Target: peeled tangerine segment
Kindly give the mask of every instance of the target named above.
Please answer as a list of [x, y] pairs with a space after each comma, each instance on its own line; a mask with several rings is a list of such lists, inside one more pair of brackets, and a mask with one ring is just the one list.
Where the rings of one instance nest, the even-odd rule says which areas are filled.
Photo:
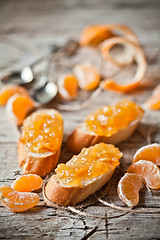
[[119, 198], [127, 205], [130, 207], [132, 207], [138, 204], [139, 200], [139, 190], [142, 188], [143, 184], [144, 181], [142, 177], [133, 173], [126, 173], [120, 180], [118, 184], [118, 188], [117, 189]]
[[132, 162], [134, 163], [140, 160], [145, 160], [150, 161], [157, 165], [160, 165], [160, 144], [154, 143], [155, 144], [150, 144], [142, 147], [136, 152], [133, 158], [133, 161]]
[[69, 73], [65, 74], [61, 74], [58, 80], [57, 85], [58, 83], [58, 88], [61, 98], [65, 100], [71, 100], [77, 97], [78, 91], [78, 82], [77, 78], [72, 74]]
[[92, 113], [86, 118], [84, 123], [84, 127], [87, 131], [92, 132], [97, 135], [100, 135], [109, 137], [118, 131], [122, 129], [127, 128], [130, 123], [136, 120], [139, 116], [139, 115], [141, 111], [143, 115], [143, 110], [141, 109], [139, 105], [129, 100], [123, 100], [114, 105], [109, 106], [105, 106], [99, 109]]
[[16, 85], [7, 85], [3, 87], [2, 87], [0, 91], [0, 105], [4, 105], [8, 102], [9, 98], [16, 94], [21, 94], [29, 96], [27, 95], [29, 95], [26, 89], [20, 86]]
[[12, 120], [18, 125], [22, 125], [23, 122], [29, 112], [35, 108], [35, 104], [33, 100], [28, 96], [24, 95], [23, 95], [18, 94], [14, 95], [9, 99], [7, 103], [6, 110], [11, 120]]
[[65, 164], [59, 164], [57, 168], [55, 169], [56, 175], [56, 177], [61, 184], [67, 186], [67, 187], [78, 186], [84, 185], [88, 181], [98, 177], [98, 176], [102, 175], [111, 169], [115, 169], [119, 164], [119, 159], [121, 158], [122, 154], [119, 150], [119, 149], [110, 144], [99, 143], [92, 147], [87, 148], [83, 148], [79, 155], [77, 155], [73, 156], [71, 160]]
[[40, 189], [42, 187], [43, 183], [43, 181], [41, 177], [35, 174], [26, 174], [28, 175], [24, 175], [19, 177], [13, 182], [12, 187], [15, 190], [19, 192], [29, 192]]
[[85, 63], [81, 63], [77, 64], [74, 68], [74, 73], [78, 80], [79, 86], [81, 89], [89, 91], [95, 89], [97, 87], [98, 87], [100, 80], [100, 75], [95, 67], [91, 63], [87, 63], [87, 62]]
[[127, 172], [130, 173], [134, 173], [140, 176], [145, 180], [146, 186], [152, 189], [159, 189], [160, 187], [160, 171], [158, 167], [153, 163], [149, 161], [143, 160], [139, 160], [138, 162], [134, 163], [128, 168]]
[[152, 96], [147, 100], [145, 104], [146, 106], [147, 107], [153, 110], [160, 110], [160, 85], [158, 85], [154, 90]]
[[29, 209], [34, 207], [39, 201], [39, 197], [38, 194], [34, 193], [22, 192], [18, 192], [13, 189], [9, 186], [8, 185], [4, 185], [0, 187], [0, 202], [8, 209], [13, 212], [23, 212]]
[[25, 146], [28, 150], [34, 153], [43, 153], [47, 151], [55, 152], [60, 149], [61, 144], [63, 135], [63, 120], [59, 112], [55, 110], [44, 109], [35, 112], [25, 119], [22, 129], [22, 133], [20, 137], [20, 140]]

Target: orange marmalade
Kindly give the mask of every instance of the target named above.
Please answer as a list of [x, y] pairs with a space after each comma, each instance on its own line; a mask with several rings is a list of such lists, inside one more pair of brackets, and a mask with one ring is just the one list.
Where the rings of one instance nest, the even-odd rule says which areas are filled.
[[119, 130], [127, 127], [132, 121], [136, 120], [138, 116], [140, 111], [144, 111], [140, 108], [140, 106], [133, 102], [129, 100], [123, 100], [114, 105], [109, 106], [105, 106], [96, 110], [96, 111], [87, 116], [84, 123], [83, 122], [83, 126], [87, 132], [92, 132], [97, 135], [101, 135], [109, 137], [115, 133]]
[[48, 109], [46, 110], [40, 110], [35, 112], [25, 119], [22, 129], [22, 133], [20, 137], [20, 140], [28, 149], [29, 150], [34, 153], [42, 153], [47, 150], [53, 152], [60, 148], [62, 140], [63, 134], [63, 121], [61, 116], [57, 111]]
[[81, 152], [77, 155], [73, 156], [72, 159], [65, 164], [59, 164], [57, 168], [55, 169], [56, 175], [56, 177], [60, 183], [66, 186], [72, 187], [73, 186], [79, 186], [83, 185], [88, 181], [101, 175], [105, 173], [110, 169], [114, 169], [115, 167], [119, 165], [119, 159], [121, 158], [122, 154], [119, 150], [119, 149], [114, 147], [114, 145], [108, 144], [100, 143], [88, 148], [83, 148]]

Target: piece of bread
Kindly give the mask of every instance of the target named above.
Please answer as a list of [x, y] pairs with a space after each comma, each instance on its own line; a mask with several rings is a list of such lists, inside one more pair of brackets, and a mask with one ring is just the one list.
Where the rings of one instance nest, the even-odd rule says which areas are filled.
[[[109, 165], [107, 169], [103, 168], [103, 174], [100, 175], [87, 180], [85, 179], [85, 175], [82, 177], [81, 184], [77, 184], [69, 186], [63, 183], [57, 176], [57, 174], [52, 176], [46, 186], [44, 192], [45, 190], [44, 198], [45, 202], [49, 205], [55, 204], [64, 206], [75, 205], [80, 202], [84, 200], [89, 196], [98, 190], [110, 180], [114, 172], [117, 165], [119, 165], [119, 159], [122, 155], [119, 150], [112, 145], [108, 145], [103, 143], [100, 143], [88, 149], [83, 149], [79, 155], [73, 157], [66, 165], [67, 167], [72, 160], [74, 162], [72, 166], [73, 168], [75, 161], [75, 157], [79, 156], [82, 152], [82, 151], [86, 151], [87, 154], [82, 156], [81, 168], [85, 167], [83, 160], [85, 155], [89, 154], [88, 151], [89, 149], [91, 150], [102, 146], [101, 150], [97, 153], [99, 157], [95, 162], [97, 161], [102, 162], [106, 160], [106, 162], [109, 161]], [[105, 152], [105, 144], [106, 146], [107, 147], [114, 148], [115, 153], [113, 154], [114, 156], [112, 160], [111, 159], [107, 159], [107, 155], [105, 160], [104, 158], [100, 155], [104, 150]], [[84, 169], [80, 174], [83, 173]], [[77, 171], [76, 168], [75, 171]], [[92, 171], [91, 174], [93, 173]]]
[[19, 140], [18, 143], [18, 158], [19, 166], [24, 170], [24, 174], [33, 173], [38, 175], [42, 177], [46, 176], [49, 173], [54, 170], [57, 164], [59, 157], [60, 151], [60, 147], [58, 151], [54, 152], [47, 152], [49, 151], [42, 153], [35, 153], [28, 151], [24, 144]]
[[126, 128], [123, 128], [119, 130], [110, 136], [101, 135], [97, 135], [93, 132], [87, 130], [84, 123], [80, 126], [75, 129], [72, 134], [68, 137], [67, 141], [67, 145], [68, 149], [75, 153], [79, 153], [83, 147], [88, 147], [101, 142], [114, 144], [115, 145], [125, 140], [130, 137], [135, 130], [142, 117], [144, 113], [143, 109], [139, 107], [138, 108], [138, 113], [137, 117], [134, 121], [130, 122]]
[[[46, 176], [49, 173], [54, 170], [57, 164], [59, 157], [61, 147], [63, 131], [63, 121], [61, 116], [58, 112], [54, 110], [49, 110], [43, 109], [36, 112], [35, 112], [28, 117], [24, 122], [24, 126], [26, 122], [27, 121], [32, 118], [33, 120], [33, 115], [44, 113], [48, 114], [54, 117], [54, 116], [58, 116], [58, 118], [60, 121], [60, 126], [62, 133], [59, 140], [59, 144], [57, 148], [56, 147], [54, 151], [45, 149], [46, 148], [40, 150], [40, 152], [35, 152], [31, 151], [21, 139], [22, 133], [20, 137], [20, 138], [18, 142], [18, 160], [19, 164], [23, 169], [25, 174], [32, 173], [36, 174], [42, 177]], [[54, 143], [54, 136], [52, 140]], [[54, 130], [54, 125], [53, 127], [53, 132]], [[23, 132], [23, 126], [22, 128], [22, 132]]]

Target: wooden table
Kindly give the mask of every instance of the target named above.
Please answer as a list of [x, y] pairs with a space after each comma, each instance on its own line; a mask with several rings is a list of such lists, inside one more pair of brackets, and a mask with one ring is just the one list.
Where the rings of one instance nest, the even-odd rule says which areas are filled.
[[[75, 0], [65, 1], [55, 1], [11, 0], [13, 1], [0, 0], [0, 40], [5, 39], [11, 44], [15, 42], [28, 48], [38, 50], [55, 42], [62, 43], [71, 38], [78, 38], [82, 29], [88, 24], [99, 23], [119, 23], [126, 24], [132, 28], [137, 34], [144, 48], [150, 62], [148, 68], [146, 79], [146, 85], [138, 89], [130, 94], [122, 95], [111, 92], [102, 92], [100, 96], [87, 108], [78, 112], [62, 112], [64, 119], [64, 128], [65, 142], [66, 137], [83, 119], [86, 115], [94, 109], [102, 105], [118, 101], [124, 97], [134, 100], [140, 104], [143, 104], [160, 80], [159, 60], [160, 32], [160, 1], [156, 0], [129, 1], [125, 0], [104, 1], [106, 0], [92, 1], [88, 0], [82, 1]], [[117, 210], [97, 202], [86, 208], [80, 209], [82, 213], [78, 214], [68, 211], [60, 209], [50, 208], [44, 205], [42, 195], [39, 205], [33, 209], [24, 213], [18, 214], [10, 212], [0, 205], [0, 239], [90, 239], [160, 239], [160, 232], [159, 228], [160, 224], [160, 191], [148, 191], [143, 187], [140, 196], [140, 201], [137, 208], [130, 212]], [[0, 179], [1, 183], [11, 184], [22, 172], [17, 163], [17, 152], [16, 152], [18, 136], [15, 127], [10, 122], [5, 112], [5, 108], [0, 108]], [[147, 137], [160, 121], [160, 112], [147, 111], [139, 128], [130, 139], [118, 145], [123, 154], [123, 158], [120, 165], [125, 169], [130, 165], [132, 157], [136, 150], [151, 140], [151, 142], [160, 142], [160, 129], [156, 127], [156, 134], [152, 135], [151, 139]], [[125, 207], [118, 197], [116, 191], [118, 181], [123, 174], [120, 169], [117, 169], [112, 179], [111, 186], [107, 195], [103, 199], [118, 206]], [[14, 62], [1, 67], [1, 74], [6, 67], [9, 69], [13, 67]], [[1, 63], [3, 63], [2, 57], [5, 52], [2, 48], [0, 55]], [[85, 212], [86, 214], [99, 216], [99, 218], [91, 216], [83, 216]], [[68, 155], [63, 154], [62, 159], [67, 159]], [[18, 63], [20, 68], [21, 62]]]

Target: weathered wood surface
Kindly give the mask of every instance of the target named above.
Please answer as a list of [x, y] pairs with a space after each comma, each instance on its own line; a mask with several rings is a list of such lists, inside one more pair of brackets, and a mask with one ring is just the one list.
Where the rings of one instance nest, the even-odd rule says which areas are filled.
[[[95, 23], [119, 23], [126, 24], [133, 28], [137, 34], [142, 44], [145, 45], [145, 51], [148, 57], [155, 59], [149, 64], [146, 80], [147, 84], [130, 94], [124, 96], [110, 92], [103, 92], [89, 107], [82, 111], [76, 112], [62, 112], [64, 119], [64, 128], [65, 138], [83, 119], [90, 112], [103, 104], [107, 104], [118, 101], [124, 97], [131, 98], [142, 105], [151, 93], [155, 85], [160, 81], [159, 58], [158, 48], [160, 45], [160, 19], [159, 15], [160, 5], [160, 1], [146, 1], [148, 0], [136, 1], [116, 0], [108, 2], [104, 0], [96, 1], [92, 1], [88, 0], [84, 1], [73, 0], [69, 1], [34, 1], [30, 0], [26, 1], [12, 1], [0, 0], [0, 32], [1, 36], [0, 40], [5, 39], [5, 37], [37, 50], [50, 44], [54, 41], [63, 42], [70, 38], [78, 38], [81, 29], [88, 24]], [[106, 217], [106, 219], [101, 219], [90, 217], [80, 216], [71, 212], [44, 206], [42, 197], [39, 205], [32, 210], [19, 214], [11, 213], [0, 205], [0, 239], [105, 239], [160, 239], [160, 233], [159, 229], [160, 221], [160, 191], [148, 191], [144, 188], [141, 192], [139, 205], [133, 212], [123, 212], [105, 206], [97, 202], [83, 210], [88, 213]], [[16, 149], [18, 136], [16, 130], [9, 120], [4, 109], [0, 108], [0, 181], [2, 185], [4, 183], [11, 184], [14, 179], [22, 173], [21, 169], [18, 166]], [[160, 113], [156, 112], [147, 111], [141, 125], [132, 137], [128, 141], [118, 145], [123, 154], [123, 158], [121, 162], [121, 168], [125, 169], [130, 165], [133, 154], [139, 147], [146, 144], [149, 131], [153, 129], [159, 123]], [[119, 179], [123, 174], [120, 169], [117, 169], [112, 180], [111, 187], [105, 199], [116, 205], [124, 207], [124, 205], [118, 198], [116, 191], [117, 183]], [[154, 142], [160, 142], [160, 129], [157, 127], [156, 132], [151, 140]], [[70, 154], [63, 153], [61, 160], [66, 160]], [[2, 57], [4, 53], [0, 52], [0, 62], [3, 62]], [[9, 62], [5, 67], [10, 68], [13, 66]], [[1, 72], [4, 71], [4, 67], [0, 66]]]

